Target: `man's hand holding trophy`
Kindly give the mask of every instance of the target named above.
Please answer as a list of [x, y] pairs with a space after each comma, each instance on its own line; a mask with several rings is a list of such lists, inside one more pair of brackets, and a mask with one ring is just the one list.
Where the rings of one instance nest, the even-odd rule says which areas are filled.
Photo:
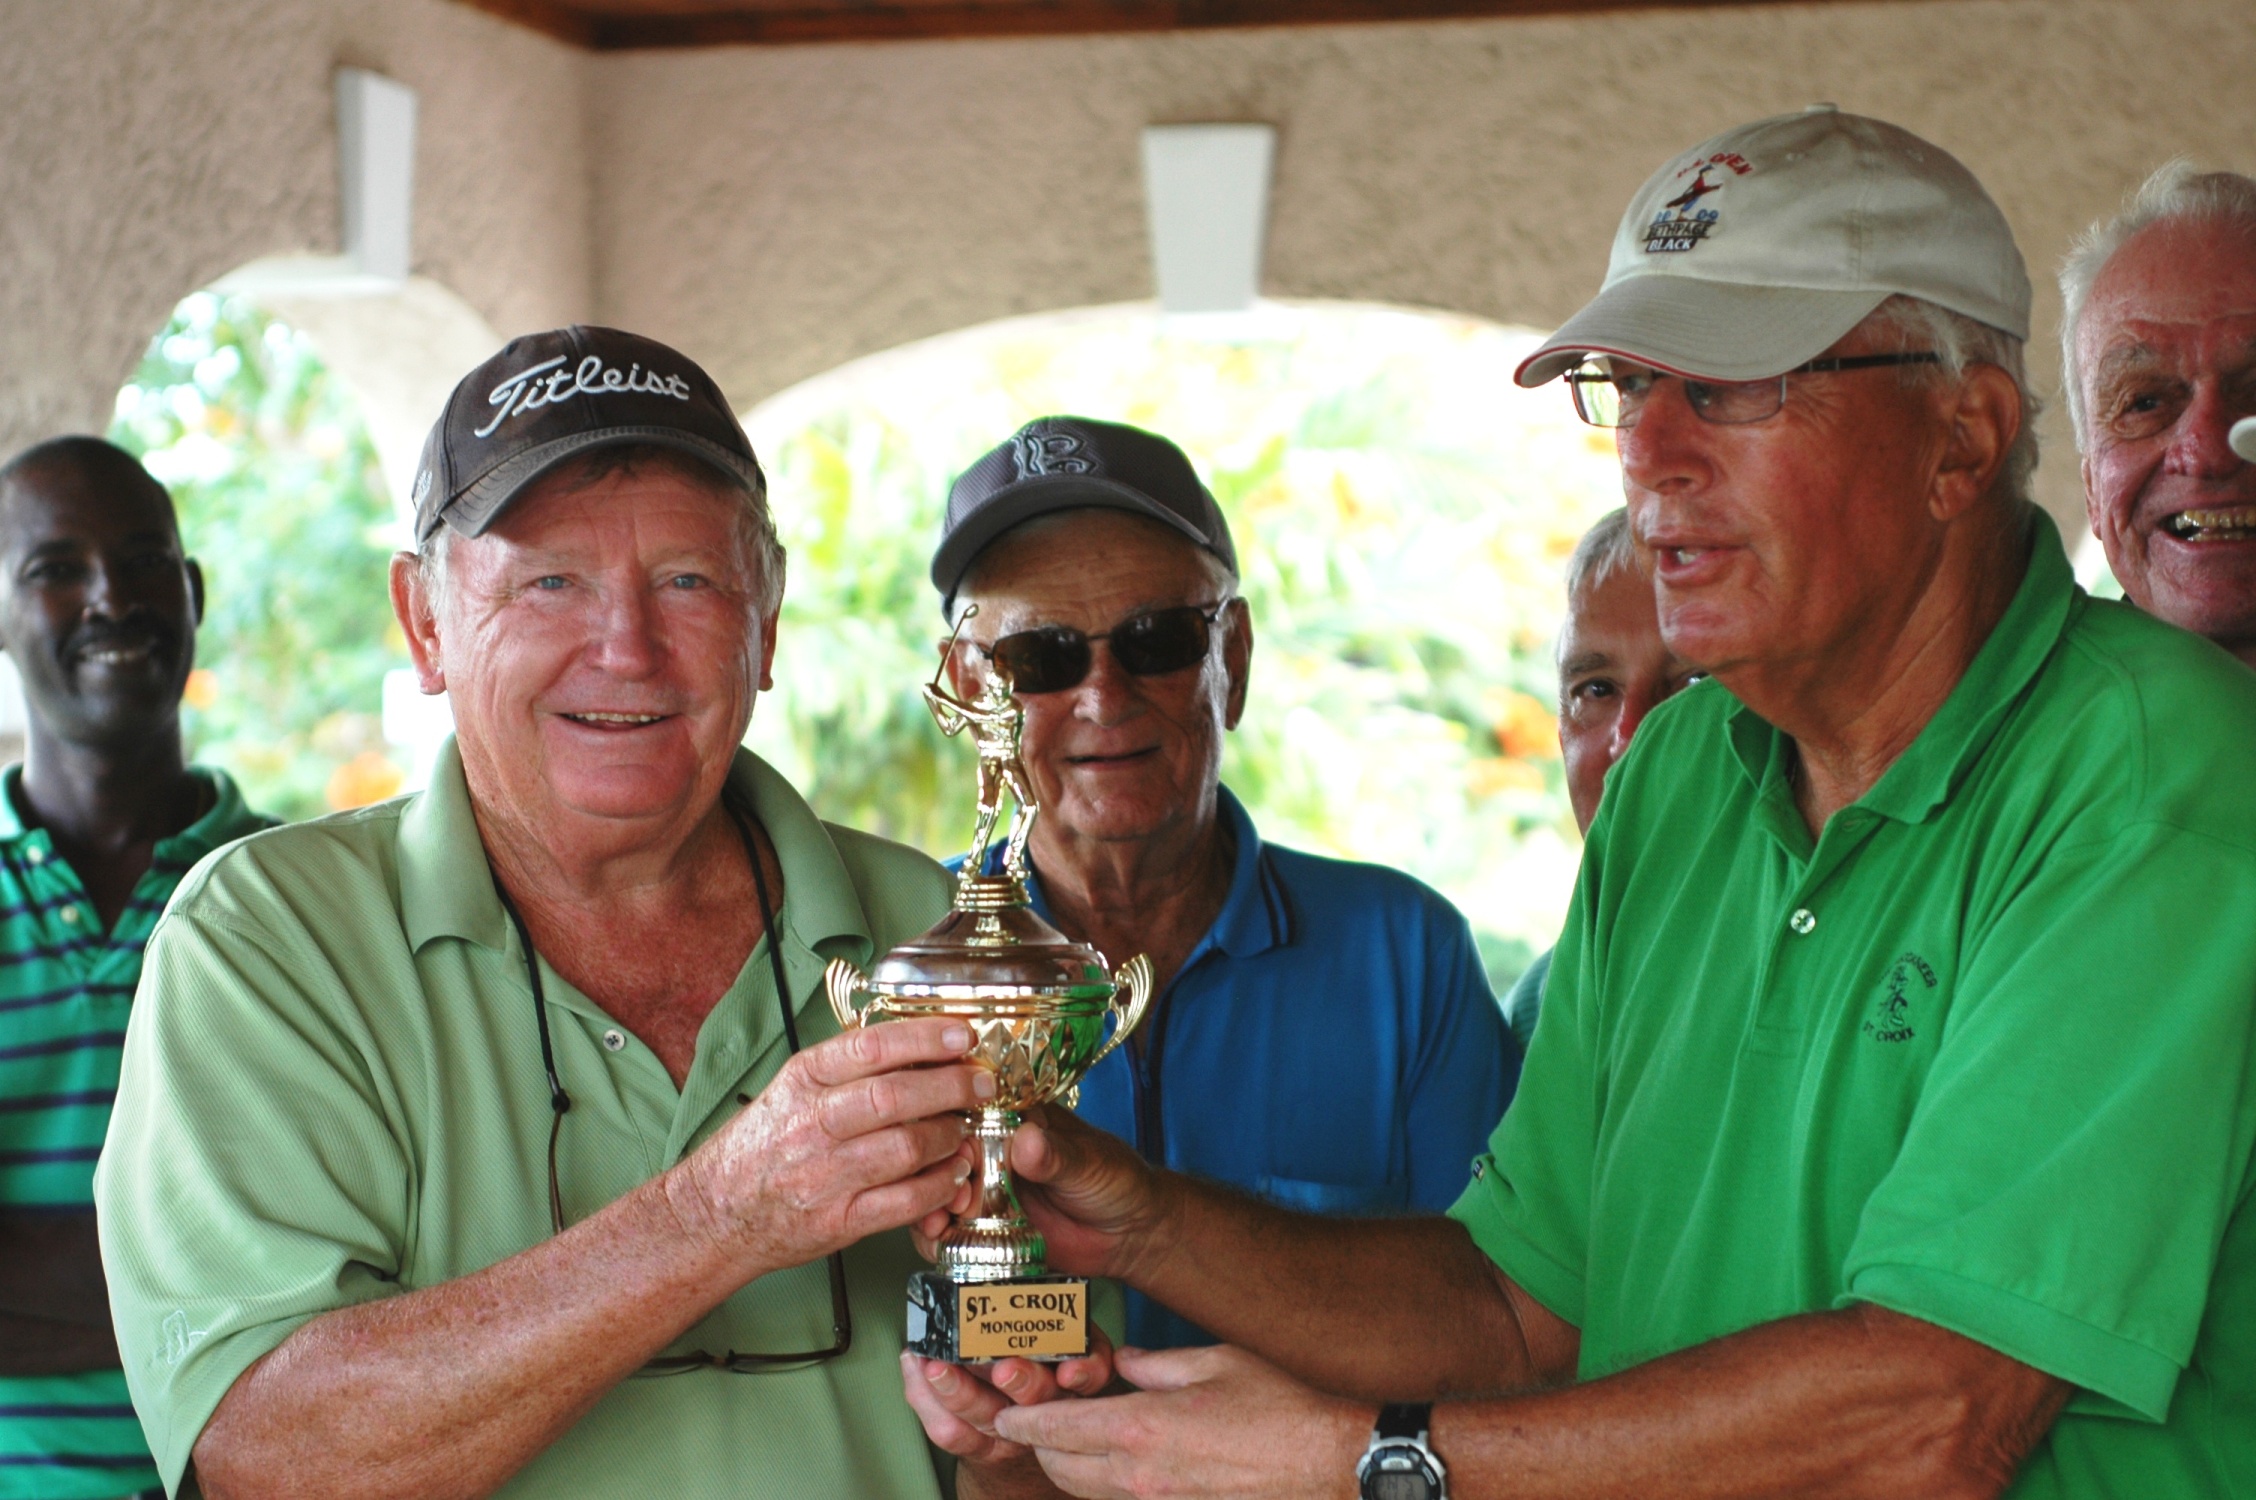
[[[1088, 1282], [1046, 1272], [1046, 1244], [1019, 1205], [1008, 1171], [1009, 1142], [1027, 1108], [1056, 1101], [1072, 1105], [1080, 1078], [1135, 1030], [1151, 998], [1154, 972], [1141, 953], [1114, 970], [1095, 948], [1069, 940], [1031, 909], [1024, 850], [1038, 808], [1018, 756], [1024, 713], [998, 667], [972, 702], [956, 698], [934, 678], [922, 691], [946, 735], [972, 729], [979, 754], [979, 817], [950, 913], [928, 932], [880, 957], [867, 975], [841, 958], [826, 970], [827, 993], [842, 1028], [913, 1017], [962, 1019], [977, 1038], [969, 1060], [994, 1072], [997, 1094], [972, 1120], [978, 1158], [972, 1206], [938, 1239], [936, 1268], [916, 1273], [909, 1282], [908, 1348], [921, 1356], [957, 1363], [985, 1363], [1012, 1357], [1053, 1363], [1090, 1352]], [[1015, 804], [1000, 875], [983, 873], [1006, 793]]]

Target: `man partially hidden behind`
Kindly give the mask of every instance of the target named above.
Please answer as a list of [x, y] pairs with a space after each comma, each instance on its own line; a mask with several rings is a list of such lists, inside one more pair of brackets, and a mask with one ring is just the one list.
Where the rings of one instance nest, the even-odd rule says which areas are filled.
[[[1578, 542], [1567, 568], [1568, 612], [1557, 643], [1558, 725], [1570, 804], [1579, 829], [1587, 838], [1608, 775], [1627, 750], [1648, 713], [1689, 684], [1695, 674], [1671, 653], [1661, 636], [1650, 568], [1637, 549], [1625, 507], [1605, 514]], [[1505, 1020], [1523, 1054], [1532, 1040], [1553, 950], [1539, 955], [1501, 1001]]]
[[[1079, 1116], [1131, 1142], [1149, 1160], [1236, 1186], [1274, 1203], [1326, 1214], [1366, 1214], [1445, 1209], [1510, 1096], [1518, 1069], [1465, 917], [1440, 895], [1398, 870], [1311, 855], [1266, 842], [1220, 776], [1224, 740], [1247, 710], [1255, 624], [1239, 586], [1236, 548], [1221, 510], [1181, 450], [1161, 436], [1122, 424], [1056, 415], [1033, 421], [971, 466], [952, 488], [931, 577], [961, 638], [949, 664], [959, 695], [971, 699], [994, 672], [1005, 674], [1026, 712], [1022, 755], [1041, 807], [1030, 847], [1036, 909], [1116, 963], [1139, 951], [1152, 957], [1159, 986], [1138, 1035], [1082, 1081]], [[1135, 1293], [1127, 1304], [1128, 1343], [1151, 1349], [1210, 1341], [1194, 1323]]]
[[2233, 449], [2234, 423], [2256, 416], [2256, 180], [2231, 172], [2199, 172], [2180, 160], [2154, 173], [2116, 217], [2087, 231], [2062, 267], [2064, 379], [2080, 452], [2090, 522], [2128, 599], [2159, 618], [2201, 634], [2256, 668], [2256, 465]]
[[37, 444], [0, 468], [0, 643], [18, 669], [29, 713], [26, 763], [0, 773], [0, 1497], [119, 1497], [156, 1486], [159, 1476], [127, 1398], [96, 1241], [92, 1178], [119, 1077], [120, 1048], [148, 937], [175, 885], [201, 856], [272, 822], [249, 811], [223, 772], [184, 764], [179, 711], [203, 604], [202, 574], [183, 550], [170, 495], [131, 455], [90, 436]]
[[1519, 1093], [1449, 1218], [1328, 1221], [1243, 1202], [1155, 1169], [1059, 1112], [1026, 1127], [1013, 1145], [1018, 1182], [1059, 1270], [1119, 1277], [1247, 1348], [1119, 1354], [1133, 1395], [1012, 1405], [966, 1381], [948, 1405], [988, 1446], [927, 1427], [998, 1469], [1030, 1447], [1050, 1479], [1079, 1495], [1350, 1496], [1413, 1500], [1459, 1495], [1537, 1500], [1750, 1496], [2197, 1500], [2256, 1491], [2256, 786], [2256, 678], [2202, 640], [2076, 588], [2056, 527], [2029, 501], [2028, 278], [2003, 215], [1959, 162], [1898, 128], [1823, 107], [1733, 129], [1666, 162], [1631, 201], [1602, 291], [1519, 370], [1524, 385], [1568, 374], [1585, 418], [1615, 430], [1633, 533], [1653, 558], [1662, 639], [1710, 677], [1653, 712], [1604, 790]]

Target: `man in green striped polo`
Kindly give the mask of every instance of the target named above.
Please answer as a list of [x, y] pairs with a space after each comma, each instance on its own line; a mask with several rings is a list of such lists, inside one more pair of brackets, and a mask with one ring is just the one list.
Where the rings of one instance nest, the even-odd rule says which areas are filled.
[[223, 772], [184, 764], [178, 711], [204, 598], [198, 565], [184, 555], [170, 496], [129, 454], [90, 436], [40, 443], [0, 469], [0, 643], [18, 668], [29, 710], [27, 762], [0, 773], [0, 1343], [0, 1497], [80, 1500], [131, 1495], [157, 1485], [158, 1473], [127, 1398], [96, 1245], [91, 1179], [117, 1087], [121, 1044], [148, 937], [176, 884], [201, 856], [272, 821], [251, 812]]

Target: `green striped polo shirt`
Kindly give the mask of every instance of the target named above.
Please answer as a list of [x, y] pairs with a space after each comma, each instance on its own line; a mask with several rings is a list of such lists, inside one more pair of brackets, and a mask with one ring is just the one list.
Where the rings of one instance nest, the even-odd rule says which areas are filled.
[[[272, 826], [274, 821], [249, 811], [233, 781], [217, 769], [192, 768], [215, 792], [212, 809], [180, 834], [161, 842], [112, 932], [105, 935], [79, 876], [55, 852], [46, 830], [26, 826], [21, 811], [21, 766], [0, 771], [0, 982], [0, 1205], [12, 1210], [91, 1212], [93, 1174], [116, 1092], [126, 1023], [149, 937], [174, 889], [199, 858], [238, 837]], [[66, 1500], [123, 1495], [155, 1485], [159, 1478], [118, 1369], [34, 1377], [0, 1377], [0, 1496]]]

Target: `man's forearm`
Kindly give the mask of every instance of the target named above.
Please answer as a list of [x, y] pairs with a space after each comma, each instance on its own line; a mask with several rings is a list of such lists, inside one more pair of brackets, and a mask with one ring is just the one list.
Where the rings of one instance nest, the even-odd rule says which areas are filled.
[[1871, 1308], [1793, 1317], [1669, 1356], [1606, 1379], [1508, 1400], [1444, 1405], [1435, 1411], [1432, 1440], [1451, 1472], [1451, 1492], [1465, 1500], [1611, 1500], [1622, 1495], [1689, 1500], [1777, 1496], [1829, 1500], [1891, 1500], [1914, 1494], [1929, 1500], [1986, 1500], [2003, 1492], [2057, 1417], [2070, 1392], [2067, 1385], [1980, 1345], [1918, 1320]]
[[1400, 1400], [1520, 1390], [1572, 1375], [1572, 1346], [1552, 1347], [1540, 1334], [1531, 1340], [1504, 1282], [1460, 1225], [1444, 1218], [1328, 1219], [1284, 1211], [1217, 1186], [1169, 1175], [1165, 1229], [1151, 1237], [1123, 1279], [1222, 1339], [1250, 1350], [1324, 1391], [1374, 1400]]
[[707, 1239], [685, 1229], [669, 1200], [669, 1177], [659, 1177], [559, 1236], [479, 1272], [430, 1288], [321, 1315], [302, 1327], [235, 1381], [198, 1440], [193, 1457], [203, 1492], [213, 1500], [253, 1497], [476, 1497], [488, 1494], [555, 1440], [607, 1392], [762, 1268], [736, 1265]]

